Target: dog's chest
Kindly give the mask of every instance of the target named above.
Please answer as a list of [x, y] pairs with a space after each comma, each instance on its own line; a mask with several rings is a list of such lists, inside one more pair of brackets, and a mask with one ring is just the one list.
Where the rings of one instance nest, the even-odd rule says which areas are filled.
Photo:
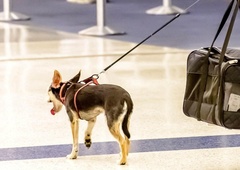
[[103, 108], [98, 106], [99, 107], [96, 107], [87, 111], [81, 111], [79, 112], [81, 119], [86, 120], [92, 120], [90, 119], [94, 118], [105, 111]]

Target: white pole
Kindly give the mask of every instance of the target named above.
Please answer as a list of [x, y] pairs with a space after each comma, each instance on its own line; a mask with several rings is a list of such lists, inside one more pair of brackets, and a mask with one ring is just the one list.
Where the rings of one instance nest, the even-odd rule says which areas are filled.
[[29, 17], [19, 13], [13, 12], [11, 10], [12, 5], [12, 1], [10, 0], [3, 0], [3, 10], [4, 11], [0, 12], [0, 21], [4, 21], [19, 20], [28, 20], [31, 18]]
[[172, 6], [172, 1], [170, 0], [163, 0], [163, 6], [168, 7]]
[[105, 25], [105, 17], [106, 19], [105, 14], [105, 3], [104, 1], [106, 0], [98, 0], [97, 3], [97, 10], [96, 8], [97, 12], [97, 25], [99, 29], [99, 30], [103, 30]]
[[10, 14], [11, 8], [10, 10], [11, 4], [10, 0], [5, 0], [3, 1], [3, 5], [4, 19], [6, 20], [10, 20]]
[[163, 0], [162, 6], [160, 6], [150, 9], [146, 11], [147, 14], [160, 15], [168, 15], [180, 13], [183, 14], [183, 13], [187, 13], [188, 12], [182, 9], [172, 5], [172, 0]]
[[113, 29], [108, 26], [106, 26], [106, 14], [105, 16], [106, 9], [105, 11], [106, 5], [106, 0], [96, 0], [96, 12], [97, 16], [96, 17], [97, 21], [97, 25], [86, 29], [78, 32], [80, 33], [78, 34], [87, 35], [100, 36], [111, 35], [117, 35], [126, 34], [123, 32], [119, 32]]

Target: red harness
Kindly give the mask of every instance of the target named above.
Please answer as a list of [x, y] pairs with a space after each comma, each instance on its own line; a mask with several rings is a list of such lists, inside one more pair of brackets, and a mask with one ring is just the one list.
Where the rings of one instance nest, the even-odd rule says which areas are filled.
[[[90, 85], [90, 84], [99, 85], [98, 80], [97, 82], [97, 78], [91, 77], [89, 78], [88, 78], [80, 82], [80, 83], [84, 83], [84, 85], [77, 90], [74, 95], [74, 106], [79, 117], [80, 120], [81, 118], [77, 105], [77, 96], [80, 91], [84, 88]], [[59, 96], [61, 101], [65, 106], [65, 99], [66, 95], [63, 96], [62, 95], [63, 90], [67, 83], [70, 83], [68, 82], [66, 83], [64, 83], [61, 88], [59, 94]], [[66, 94], [66, 92], [64, 93]]]

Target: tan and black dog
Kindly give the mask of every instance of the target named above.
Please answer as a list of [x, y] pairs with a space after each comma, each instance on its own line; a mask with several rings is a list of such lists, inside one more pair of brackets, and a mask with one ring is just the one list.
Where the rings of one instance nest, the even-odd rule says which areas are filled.
[[85, 132], [85, 144], [88, 149], [91, 145], [91, 133], [93, 128], [96, 121], [96, 117], [101, 113], [105, 113], [106, 118], [108, 127], [112, 135], [115, 137], [119, 144], [121, 152], [121, 156], [119, 164], [122, 165], [126, 164], [130, 144], [129, 137], [130, 139], [130, 134], [128, 129], [129, 125], [130, 116], [132, 112], [133, 108], [133, 103], [131, 98], [128, 92], [119, 86], [107, 84], [94, 85], [90, 85], [91, 82], [87, 84], [83, 84], [78, 82], [80, 77], [80, 72], [74, 77], [70, 80], [66, 82], [62, 82], [62, 78], [60, 72], [56, 70], [54, 72], [53, 79], [48, 92], [49, 98], [49, 102], [53, 102], [53, 107], [50, 113], [54, 114], [60, 111], [63, 105], [65, 106], [68, 115], [71, 123], [71, 128], [72, 132], [73, 140], [72, 152], [66, 158], [72, 159], [76, 159], [78, 155], [79, 146], [78, 141], [78, 133], [79, 125], [78, 121], [81, 119], [88, 121], [88, 126]]

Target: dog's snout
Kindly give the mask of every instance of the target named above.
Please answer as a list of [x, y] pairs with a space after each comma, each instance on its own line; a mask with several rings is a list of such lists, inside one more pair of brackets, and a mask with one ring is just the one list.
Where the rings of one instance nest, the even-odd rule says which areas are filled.
[[52, 103], [52, 100], [50, 99], [46, 102], [51, 103]]

